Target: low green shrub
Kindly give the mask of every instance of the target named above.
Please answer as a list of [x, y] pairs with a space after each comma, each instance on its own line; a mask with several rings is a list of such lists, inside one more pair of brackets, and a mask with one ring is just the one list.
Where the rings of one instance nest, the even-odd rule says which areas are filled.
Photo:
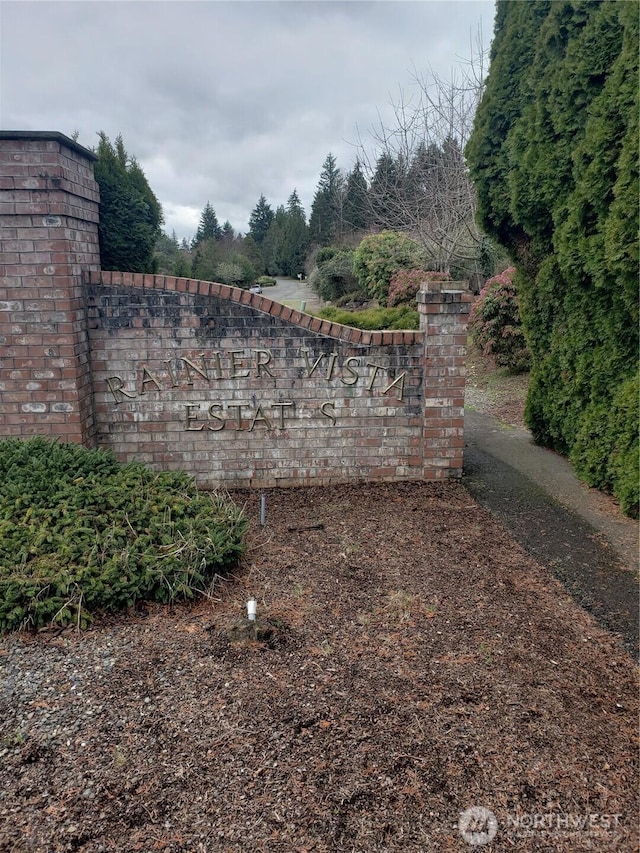
[[254, 282], [262, 287], [269, 287], [276, 286], [277, 282], [275, 278], [266, 275], [262, 275]]
[[224, 495], [199, 493], [191, 477], [179, 472], [154, 473], [139, 463], [120, 464], [111, 453], [37, 438], [28, 440], [9, 439], [0, 443], [0, 630], [71, 624], [86, 625], [97, 612], [122, 610], [142, 600], [170, 602], [206, 591], [215, 575], [231, 568], [242, 555], [248, 522], [241, 509]]
[[330, 306], [318, 312], [318, 316], [336, 323], [364, 330], [419, 330], [419, 313], [406, 305], [393, 308], [370, 308], [360, 311], [350, 311]]
[[372, 302], [366, 295], [363, 295], [362, 291], [357, 290], [347, 293], [335, 300], [334, 307], [339, 308], [346, 308], [349, 310], [363, 310], [366, 308], [371, 306]]

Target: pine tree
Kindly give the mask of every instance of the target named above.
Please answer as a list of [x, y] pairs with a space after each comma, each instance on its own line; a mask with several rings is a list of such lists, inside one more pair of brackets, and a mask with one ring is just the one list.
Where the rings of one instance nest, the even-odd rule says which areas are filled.
[[376, 168], [372, 178], [369, 190], [369, 198], [372, 223], [379, 227], [388, 228], [402, 227], [405, 223], [405, 216], [401, 186], [401, 175], [397, 162], [388, 151], [383, 151], [376, 163]]
[[304, 263], [309, 239], [305, 213], [295, 188], [289, 197], [287, 204], [284, 228], [283, 255], [283, 274], [293, 277], [304, 273]]
[[317, 188], [312, 205], [309, 223], [310, 240], [318, 245], [325, 246], [330, 244], [339, 237], [342, 231], [342, 205], [343, 179], [341, 173], [336, 164], [336, 158], [330, 152], [324, 161]]
[[221, 238], [224, 243], [231, 244], [234, 240], [236, 236], [235, 232], [229, 220], [225, 220], [221, 229]]
[[256, 206], [252, 212], [249, 221], [249, 234], [252, 238], [257, 246], [261, 246], [269, 230], [274, 218], [274, 214], [264, 195], [261, 195]]
[[155, 256], [158, 264], [157, 271], [160, 274], [174, 274], [173, 270], [180, 255], [180, 246], [174, 229], [170, 237], [165, 233], [160, 234], [155, 246]]
[[201, 214], [199, 226], [193, 241], [193, 248], [206, 240], [211, 239], [221, 239], [222, 233], [215, 211], [208, 200]]
[[265, 237], [262, 246], [265, 268], [268, 274], [274, 276], [280, 276], [285, 274], [285, 247], [287, 214], [283, 205], [277, 207], [273, 220]]
[[365, 231], [370, 226], [371, 216], [367, 183], [359, 160], [357, 160], [352, 170], [347, 177], [346, 187], [342, 211], [344, 231], [350, 233]]
[[100, 210], [99, 233], [101, 263], [104, 269], [135, 272], [154, 272], [154, 249], [160, 235], [163, 218], [161, 205], [152, 191], [139, 164], [128, 156], [121, 134], [117, 138], [114, 146], [104, 132], [100, 132], [96, 153], [98, 158], [94, 167], [94, 175], [100, 189]]

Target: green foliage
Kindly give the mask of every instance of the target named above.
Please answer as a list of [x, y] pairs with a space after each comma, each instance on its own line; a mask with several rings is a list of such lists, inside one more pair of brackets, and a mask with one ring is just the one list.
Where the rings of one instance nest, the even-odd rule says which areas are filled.
[[419, 330], [419, 315], [417, 310], [413, 310], [408, 306], [404, 305], [393, 308], [371, 308], [360, 311], [350, 311], [331, 306], [321, 310], [318, 314], [321, 318], [344, 325], [364, 330]]
[[608, 488], [617, 497], [624, 512], [637, 518], [639, 513], [640, 497], [640, 466], [638, 424], [640, 420], [640, 381], [638, 373], [620, 386], [609, 405], [595, 402], [588, 406], [580, 418], [580, 425], [571, 450], [570, 458], [577, 472], [589, 485]]
[[121, 610], [141, 600], [168, 602], [205, 592], [215, 574], [229, 569], [243, 553], [247, 521], [240, 509], [223, 496], [198, 493], [191, 478], [182, 473], [154, 473], [139, 464], [120, 465], [110, 453], [38, 439], [23, 441], [14, 438], [0, 443], [0, 631], [57, 624], [86, 624], [97, 612]]
[[413, 270], [400, 270], [391, 277], [387, 302], [387, 306], [391, 307], [402, 304], [414, 304], [416, 300], [416, 296], [423, 283], [429, 281], [444, 281], [451, 280], [450, 274], [435, 271]]
[[173, 276], [186, 278], [190, 276], [191, 265], [189, 260], [185, 253], [181, 252], [176, 259], [173, 268], [170, 272]]
[[257, 278], [256, 283], [257, 284], [263, 287], [270, 287], [274, 286], [278, 283], [275, 278], [268, 276], [264, 275]]
[[476, 113], [473, 131], [465, 150], [466, 157], [477, 194], [479, 220], [482, 228], [500, 244], [509, 247], [526, 239], [522, 231], [516, 224], [510, 212], [510, 194], [508, 189], [510, 156], [506, 141], [509, 131], [517, 122], [525, 105], [531, 98], [532, 82], [528, 72], [532, 65], [538, 33], [551, 5], [547, 2], [526, 2], [520, 3], [497, 0], [494, 33], [490, 56], [490, 65], [484, 95]]
[[329, 245], [340, 235], [342, 227], [341, 214], [344, 181], [334, 155], [329, 153], [324, 161], [317, 189], [313, 199], [309, 222], [309, 236], [312, 243], [323, 246]]
[[111, 143], [105, 133], [101, 132], [96, 153], [98, 158], [94, 165], [94, 174], [100, 190], [100, 216], [98, 228], [102, 268], [109, 270], [154, 273], [154, 250], [161, 233], [163, 218], [161, 206], [151, 189], [138, 162], [127, 153], [121, 136], [117, 137], [115, 145]]
[[287, 207], [279, 206], [271, 223], [262, 245], [265, 272], [271, 276], [296, 276], [304, 272], [304, 264], [309, 238], [309, 231], [303, 209], [295, 189], [287, 201]]
[[285, 208], [281, 204], [276, 210], [273, 220], [270, 225], [262, 245], [262, 252], [264, 260], [264, 268], [267, 274], [274, 276], [280, 276], [284, 275], [285, 256], [285, 240], [286, 212]]
[[536, 440], [569, 455], [577, 472], [591, 484], [614, 492], [627, 512], [632, 512], [637, 498], [637, 446], [627, 439], [638, 430], [637, 410], [624, 402], [635, 379], [638, 359], [638, 116], [640, 112], [638, 78], [639, 21], [635, 4], [623, 2], [510, 3], [498, 1], [490, 76], [467, 153], [480, 201], [481, 222], [490, 235], [505, 245], [517, 262], [520, 311], [532, 357], [532, 372], [525, 416]]
[[174, 271], [182, 256], [180, 250], [180, 246], [174, 230], [170, 236], [163, 232], [159, 236], [155, 248], [155, 256], [157, 263], [157, 273], [163, 275], [177, 275]]
[[399, 156], [396, 160], [388, 150], [384, 150], [377, 159], [369, 190], [369, 203], [371, 220], [376, 226], [384, 228], [397, 227], [406, 222], [406, 211], [403, 199], [405, 190], [404, 175], [404, 164]]
[[267, 201], [264, 195], [261, 195], [255, 207], [250, 216], [249, 223], [249, 234], [257, 246], [261, 246], [265, 239], [274, 218], [274, 213]]
[[222, 232], [215, 211], [208, 200], [202, 212], [199, 224], [193, 243], [194, 248], [204, 241], [213, 239], [217, 240], [222, 237]]
[[318, 266], [334, 257], [340, 250], [337, 246], [326, 246], [318, 249], [315, 256], [315, 261]]
[[222, 242], [228, 245], [232, 244], [236, 238], [236, 234], [229, 220], [225, 220], [221, 228], [221, 233], [220, 238]]
[[[242, 268], [238, 263], [230, 262], [221, 262], [216, 269], [216, 277], [219, 282], [233, 286], [240, 287], [245, 281], [245, 274]], [[252, 280], [252, 275], [248, 281]]]
[[479, 347], [484, 355], [492, 357], [499, 366], [507, 368], [511, 373], [525, 372], [530, 366], [530, 355], [524, 335], [519, 313], [517, 291], [514, 283], [515, 267], [510, 267], [501, 273], [487, 280], [472, 308], [469, 323], [469, 329], [475, 342]]
[[354, 273], [359, 283], [371, 297], [382, 303], [387, 300], [391, 277], [401, 269], [415, 269], [424, 266], [424, 259], [422, 251], [416, 242], [401, 232], [389, 231], [382, 232], [365, 237], [357, 248], [354, 257]]
[[256, 271], [250, 260], [243, 254], [237, 252], [228, 256], [228, 258], [218, 264], [216, 268], [216, 276], [218, 281], [238, 287], [249, 284], [254, 281], [256, 275]]
[[350, 234], [365, 231], [369, 226], [371, 219], [371, 209], [366, 179], [359, 161], [356, 162], [352, 170], [348, 175], [346, 184], [342, 209], [343, 229], [345, 233]]
[[304, 211], [296, 190], [294, 189], [288, 199], [284, 223], [282, 265], [283, 275], [294, 277], [304, 272], [305, 257], [309, 240], [309, 232]]
[[490, 237], [483, 235], [480, 244], [478, 260], [481, 273], [485, 280], [490, 277], [496, 274], [510, 265], [509, 256], [505, 249]]
[[310, 277], [309, 283], [323, 301], [335, 301], [347, 294], [353, 293], [358, 290], [358, 284], [353, 271], [354, 249], [337, 249], [333, 247], [321, 248], [316, 255], [316, 265]]
[[199, 243], [191, 258], [191, 268], [189, 274], [191, 278], [214, 282], [217, 278], [218, 265], [223, 261], [223, 248], [221, 243], [216, 239], [212, 238]]

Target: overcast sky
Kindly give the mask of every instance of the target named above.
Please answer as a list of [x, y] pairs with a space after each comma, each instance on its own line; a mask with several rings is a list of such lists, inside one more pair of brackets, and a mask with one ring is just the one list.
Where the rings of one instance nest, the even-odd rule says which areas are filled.
[[167, 234], [174, 229], [179, 239], [194, 235], [204, 203], [211, 201], [221, 225], [227, 218], [237, 231], [247, 232], [249, 216], [262, 193], [275, 210], [296, 188], [308, 216], [324, 159], [332, 151], [345, 174], [356, 160], [358, 139], [367, 140], [401, 90], [411, 94], [415, 71], [425, 75], [432, 69], [447, 80], [473, 52], [479, 32], [487, 49], [493, 33], [494, 3], [483, 0], [348, 0], [230, 1], [80, 0], [73, 2], [0, 1], [0, 128], [7, 130], [79, 131], [78, 142], [92, 148], [101, 129], [113, 140], [121, 132], [128, 152], [136, 156], [163, 207]]

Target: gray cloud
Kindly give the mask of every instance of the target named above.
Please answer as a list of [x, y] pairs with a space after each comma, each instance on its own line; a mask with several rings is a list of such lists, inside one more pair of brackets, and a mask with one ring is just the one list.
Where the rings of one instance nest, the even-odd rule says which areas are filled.
[[209, 199], [221, 220], [229, 219], [237, 230], [246, 231], [248, 218], [261, 192], [273, 206], [283, 203], [296, 187], [308, 214], [323, 161], [330, 150], [346, 172], [354, 163], [358, 133], [365, 138], [401, 88], [411, 89], [413, 68], [425, 73], [431, 68], [447, 79], [460, 60], [469, 57], [476, 34], [481, 26], [484, 46], [489, 46], [493, 23], [493, 2], [387, 0], [383, 2], [268, 2], [86, 2], [29, 2], [6, 0], [0, 6], [0, 121], [4, 129], [79, 131], [79, 141], [89, 147], [96, 143], [96, 131], [103, 130], [112, 138], [122, 132], [127, 149], [137, 157], [164, 208], [167, 230], [175, 229], [179, 237], [192, 235], [205, 202]]

